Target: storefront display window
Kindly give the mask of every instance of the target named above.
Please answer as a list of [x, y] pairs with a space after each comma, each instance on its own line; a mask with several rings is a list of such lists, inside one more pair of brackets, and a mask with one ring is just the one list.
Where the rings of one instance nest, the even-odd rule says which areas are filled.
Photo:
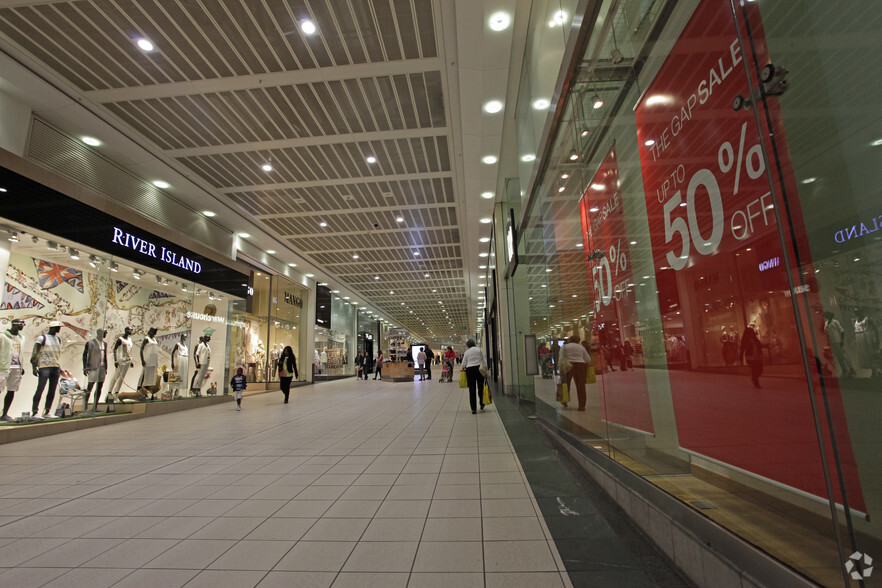
[[[882, 501], [878, 483], [880, 439], [867, 419], [882, 370], [878, 324], [882, 319], [878, 193], [882, 129], [873, 116], [880, 76], [868, 73], [854, 92], [842, 93], [839, 82], [860, 66], [848, 60], [844, 35], [872, 35], [873, 26], [862, 18], [870, 4], [835, 2], [806, 8], [805, 21], [795, 33], [789, 8], [773, 2], [673, 2], [671, 11], [638, 12], [636, 3], [609, 3], [573, 78], [544, 176], [539, 179], [522, 228], [522, 271], [527, 274], [531, 330], [539, 344], [540, 374], [534, 378], [537, 412], [686, 502], [714, 504], [701, 511], [823, 585], [843, 585], [841, 552], [870, 551], [882, 540], [882, 528], [871, 514]], [[590, 348], [593, 366], [584, 413], [560, 403], [559, 349], [574, 335]], [[821, 54], [811, 38], [839, 39]], [[775, 530], [774, 537], [748, 523], [760, 519]], [[794, 52], [794, 34], [807, 49]], [[657, 26], [657, 44], [646, 32]]]
[[[4, 248], [8, 247], [8, 262], [3, 266], [5, 282], [0, 308], [0, 329], [9, 329], [13, 320], [23, 321], [24, 345], [20, 347], [18, 363], [26, 369], [16, 390], [6, 390], [4, 414], [12, 419], [25, 413], [52, 416], [57, 406], [71, 402], [69, 397], [61, 398], [51, 379], [37, 398], [38, 382], [30, 363], [33, 352], [43, 355], [42, 348], [34, 345], [54, 326], [61, 343], [57, 372], [65, 387], [79, 387], [90, 392], [80, 405], [70, 407], [74, 411], [93, 410], [111, 394], [117, 401], [173, 398], [223, 393], [228, 379], [224, 351], [231, 321], [227, 311], [235, 297], [96, 249], [26, 226], [4, 221], [10, 232], [4, 236]], [[84, 351], [87, 344], [94, 345], [96, 368], [84, 376]]]

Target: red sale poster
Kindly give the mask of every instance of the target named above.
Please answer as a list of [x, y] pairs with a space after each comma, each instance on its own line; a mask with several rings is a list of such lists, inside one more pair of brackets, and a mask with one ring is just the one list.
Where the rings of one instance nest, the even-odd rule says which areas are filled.
[[[751, 97], [735, 23], [729, 3], [705, 0], [696, 10], [636, 108], [639, 147], [662, 324], [678, 436], [681, 448], [761, 477], [824, 498], [828, 495], [794, 310], [793, 291], [789, 285], [786, 260], [793, 258], [782, 249], [764, 145], [752, 108], [734, 108], [739, 98]], [[837, 444], [851, 508], [865, 508], [860, 485], [836, 386], [829, 393], [830, 410], [837, 424]], [[753, 345], [743, 343], [756, 335], [760, 357], [744, 352]], [[789, 169], [788, 154], [778, 151], [777, 169]], [[786, 144], [780, 119], [775, 124]], [[761, 35], [761, 27], [754, 27], [753, 36]], [[824, 450], [830, 455], [829, 437]], [[837, 486], [835, 500], [842, 498]]]
[[[588, 187], [580, 203], [580, 214], [587, 271], [593, 282], [593, 339], [595, 370], [604, 377], [601, 386], [602, 416], [607, 421], [649, 433], [654, 433], [647, 383], [642, 370], [635, 372], [633, 358], [635, 354], [634, 349], [642, 347], [636, 327], [637, 319], [633, 274], [630, 267], [629, 240], [626, 233], [615, 146], [613, 145]], [[594, 251], [602, 252], [598, 259], [591, 258]]]

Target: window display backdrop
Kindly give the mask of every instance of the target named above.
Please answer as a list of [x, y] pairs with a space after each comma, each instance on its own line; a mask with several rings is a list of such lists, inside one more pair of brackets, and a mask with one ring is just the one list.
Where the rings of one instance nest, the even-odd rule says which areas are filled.
[[271, 309], [271, 316], [269, 322], [268, 381], [279, 381], [277, 365], [278, 360], [284, 348], [290, 345], [297, 363], [299, 380], [306, 379], [302, 367], [304, 365], [300, 350], [306, 347], [301, 344], [301, 338], [305, 336], [306, 331], [303, 327], [302, 320], [306, 318], [303, 309], [308, 299], [308, 290], [281, 276], [273, 276], [273, 289]]
[[[649, 433], [654, 433], [647, 381], [643, 376], [628, 374], [627, 361], [633, 362], [635, 346], [642, 350], [642, 344], [638, 338], [626, 334], [637, 334], [634, 275], [628, 262], [631, 257], [619, 187], [619, 177], [615, 146], [613, 145], [591, 182], [579, 205], [583, 239], [587, 270], [593, 281], [593, 300], [594, 318], [592, 339], [595, 352], [594, 364], [598, 375], [602, 375], [601, 386], [603, 418], [607, 421]], [[607, 378], [618, 378], [616, 382], [608, 381]]]
[[[186, 366], [187, 374], [179, 373], [180, 381], [164, 383], [161, 390], [187, 397], [196, 370], [194, 356], [199, 337], [210, 334], [213, 359], [208, 376], [198, 383], [204, 394], [213, 382], [221, 394], [225, 386], [224, 348], [226, 344], [227, 298], [190, 283], [178, 281], [175, 277], [136, 268], [125, 261], [79, 245], [28, 229], [12, 246], [0, 306], [0, 327], [6, 329], [13, 318], [25, 320], [24, 341], [21, 360], [25, 373], [8, 414], [13, 417], [30, 411], [37, 380], [30, 368], [30, 359], [35, 339], [47, 331], [49, 322], [57, 320], [63, 324], [59, 334], [63, 342], [61, 368], [71, 373], [85, 389], [87, 381], [83, 374], [82, 355], [85, 344], [101, 329], [106, 331], [108, 370], [101, 398], [105, 398], [117, 368], [113, 366], [113, 348], [127, 326], [132, 330], [132, 366], [125, 373], [120, 392], [137, 391], [142, 372], [140, 349], [147, 331], [156, 327], [159, 347], [158, 367], [171, 371], [171, 354], [179, 342], [187, 346], [189, 362], [177, 360], [176, 367]], [[58, 406], [59, 396], [56, 392], [54, 407]], [[47, 394], [44, 390], [41, 409]]]
[[[694, 370], [726, 363], [722, 352], [712, 360], [708, 354], [691, 353], [701, 340], [714, 339], [724, 326], [726, 339], [730, 341], [733, 319], [740, 345], [748, 328], [754, 329], [762, 346], [764, 372], [756, 389], [746, 371], [714, 375], [712, 386], [681, 371], [669, 371], [680, 444], [682, 448], [822, 498], [828, 494], [813, 412], [811, 393], [800, 358], [800, 338], [796, 328], [793, 295], [814, 295], [810, 286], [790, 291], [784, 260], [794, 256], [782, 250], [761, 140], [751, 109], [732, 107], [736, 96], [752, 96], [744, 70], [743, 56], [729, 3], [706, 0], [700, 4], [636, 109], [641, 163], [660, 300], [680, 315], [688, 360]], [[865, 508], [837, 387], [826, 387], [826, 402], [838, 434], [836, 440], [851, 508]], [[776, 164], [789, 169], [786, 151], [778, 150]], [[834, 500], [841, 501], [841, 492], [834, 488]], [[827, 437], [825, 449], [830, 457], [832, 447]], [[715, 303], [718, 318], [709, 320]]]

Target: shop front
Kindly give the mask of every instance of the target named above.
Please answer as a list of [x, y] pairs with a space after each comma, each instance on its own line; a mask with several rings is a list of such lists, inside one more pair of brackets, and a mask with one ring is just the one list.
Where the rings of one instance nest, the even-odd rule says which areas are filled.
[[115, 401], [166, 400], [185, 397], [221, 395], [226, 392], [230, 366], [225, 357], [231, 330], [240, 326], [232, 310], [246, 292], [246, 275], [73, 199], [4, 168], [0, 174], [4, 218], [0, 218], [0, 267], [4, 280], [0, 310], [0, 328], [14, 344], [3, 397], [4, 420], [27, 418], [34, 420], [53, 417], [66, 403], [72, 412], [95, 411], [109, 396]]
[[316, 323], [314, 327], [314, 350], [311, 362], [315, 381], [324, 381], [355, 375], [354, 357], [356, 317], [357, 309], [353, 303], [345, 300], [325, 285], [318, 285], [316, 292]]
[[[874, 40], [859, 50], [872, 55], [881, 42], [864, 16], [868, 2], [790, 3], [694, 0], [663, 3], [605, 3], [582, 55], [544, 159], [546, 164], [525, 204], [520, 240], [521, 266], [529, 297], [529, 317], [513, 316], [508, 323], [526, 325], [539, 342], [540, 373], [533, 380], [537, 414], [556, 431], [644, 476], [646, 481], [822, 585], [845, 585], [854, 579], [847, 557], [854, 552], [876, 554], [882, 546], [882, 528], [874, 514], [882, 502], [880, 439], [870, 415], [878, 414], [882, 371], [878, 325], [882, 320], [879, 185], [882, 130], [877, 117], [881, 77], [848, 58], [856, 37]], [[560, 374], [555, 368], [560, 347], [573, 337], [589, 348], [592, 361], [584, 412], [575, 407], [577, 381], [569, 380], [570, 406], [560, 404]], [[862, 80], [844, 92], [841, 79]]]

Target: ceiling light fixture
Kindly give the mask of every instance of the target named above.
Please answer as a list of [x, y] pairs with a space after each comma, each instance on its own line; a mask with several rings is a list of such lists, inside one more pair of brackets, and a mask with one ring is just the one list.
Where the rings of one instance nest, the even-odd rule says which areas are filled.
[[311, 278], [315, 277], [313, 276], [315, 275], [311, 273], [307, 273], [306, 276], [306, 277]]
[[319, 223], [319, 226], [323, 228], [327, 227], [329, 225], [325, 222], [323, 221]]
[[552, 18], [549, 22], [549, 27], [553, 28], [557, 26], [561, 26], [565, 24], [567, 20], [568, 16], [566, 12], [562, 10], [557, 10], [559, 11], [555, 12]]
[[88, 136], [85, 136], [80, 139], [85, 143], [85, 144], [96, 147], [101, 145], [102, 143], [101, 141], [96, 138]]
[[141, 274], [140, 270], [136, 269], [133, 269], [133, 278], [136, 279], [141, 279]]
[[482, 224], [488, 224], [492, 222], [492, 218], [490, 217], [484, 217], [478, 220]]
[[483, 108], [485, 112], [491, 114], [495, 114], [499, 112], [503, 109], [504, 105], [501, 101], [497, 100], [490, 100], [484, 104]]
[[372, 156], [367, 156], [366, 159], [367, 163], [372, 164], [376, 163], [377, 161], [376, 157]]
[[18, 232], [12, 231], [14, 232], [11, 232], [8, 238], [9, 241], [15, 243], [19, 242]]
[[359, 259], [359, 255], [357, 254], [353, 254], [352, 257], [354, 259]]
[[414, 250], [413, 253], [414, 256], [420, 256], [420, 252], [416, 250]]
[[487, 155], [482, 158], [482, 162], [485, 164], [490, 165], [497, 163], [498, 160], [496, 156], [492, 155]]
[[270, 249], [269, 249], [265, 251], [267, 252], [265, 253], [272, 255], [276, 254], [276, 250]]
[[536, 156], [533, 154], [526, 154], [521, 157], [521, 161], [524, 162], [532, 162], [536, 160]]
[[297, 264], [295, 263], [289, 263], [288, 266], [294, 268], [292, 267], [297, 267]]
[[597, 92], [596, 83], [594, 85], [594, 94], [591, 99], [592, 106], [595, 110], [600, 108], [604, 105], [604, 101], [600, 97]]
[[152, 42], [145, 38], [139, 38], [136, 43], [141, 50], [145, 52], [151, 52], [155, 50], [155, 46]]
[[248, 233], [244, 232], [240, 232], [239, 234], [238, 232], [238, 237], [245, 239], [247, 239], [251, 237], [252, 236]]
[[310, 20], [305, 20], [301, 22], [300, 28], [302, 32], [307, 35], [311, 35], [315, 34], [317, 29], [315, 24]]
[[272, 165], [269, 163], [264, 163], [261, 167], [262, 170], [266, 172], [271, 172], [273, 169]]
[[166, 189], [170, 187], [170, 184], [164, 181], [160, 180], [156, 180], [152, 182], [154, 186], [161, 189]]
[[579, 159], [579, 155], [575, 150], [571, 150], [570, 154], [569, 155], [569, 160], [571, 161], [575, 161]]
[[543, 98], [541, 98], [534, 101], [532, 105], [534, 109], [539, 110], [547, 109], [550, 105], [550, 101]]
[[216, 213], [212, 211], [206, 210], [201, 212], [203, 213], [202, 214], [207, 217], [211, 218], [216, 216]]
[[115, 273], [119, 271], [119, 268], [117, 263], [115, 262], [111, 262], [110, 267], [110, 271]]
[[511, 18], [508, 13], [499, 11], [491, 15], [488, 22], [489, 27], [494, 31], [499, 32], [508, 28], [511, 22]]
[[570, 174], [566, 173], [564, 173], [561, 175], [561, 179], [565, 180], [569, 178], [570, 176]]
[[479, 239], [479, 242], [484, 243], [486, 243], [490, 241], [490, 238], [488, 237], [483, 237]]

